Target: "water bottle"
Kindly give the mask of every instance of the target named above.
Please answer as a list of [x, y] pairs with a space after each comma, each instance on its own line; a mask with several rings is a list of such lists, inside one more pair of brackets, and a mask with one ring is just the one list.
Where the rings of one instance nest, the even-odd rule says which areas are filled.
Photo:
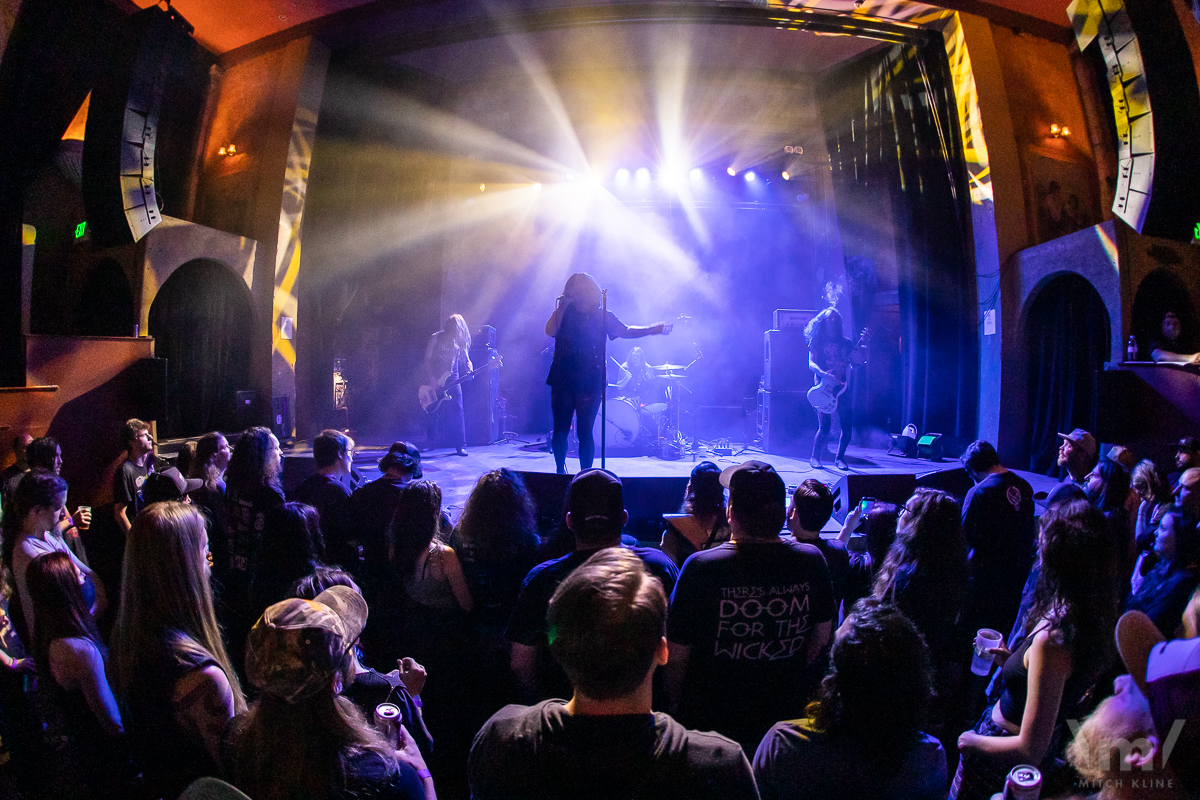
[[1133, 362], [1138, 360], [1138, 349], [1136, 337], [1132, 335], [1129, 337], [1126, 354], [1126, 361]]

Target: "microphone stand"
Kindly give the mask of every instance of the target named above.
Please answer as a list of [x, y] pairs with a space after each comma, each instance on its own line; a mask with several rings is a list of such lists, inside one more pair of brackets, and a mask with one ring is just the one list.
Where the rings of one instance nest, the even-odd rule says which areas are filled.
[[602, 362], [604, 366], [604, 385], [602, 389], [601, 418], [601, 468], [606, 469], [606, 426], [607, 374], [607, 339], [607, 289], [602, 289]]

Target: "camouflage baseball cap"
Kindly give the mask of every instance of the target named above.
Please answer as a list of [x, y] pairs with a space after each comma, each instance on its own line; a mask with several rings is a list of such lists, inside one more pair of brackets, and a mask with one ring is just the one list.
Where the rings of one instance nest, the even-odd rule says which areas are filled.
[[271, 605], [252, 628], [247, 641], [246, 672], [251, 684], [292, 704], [327, 687], [344, 662], [345, 653], [357, 640], [365, 625], [368, 609], [362, 597], [347, 586], [332, 586], [311, 601], [293, 598]]

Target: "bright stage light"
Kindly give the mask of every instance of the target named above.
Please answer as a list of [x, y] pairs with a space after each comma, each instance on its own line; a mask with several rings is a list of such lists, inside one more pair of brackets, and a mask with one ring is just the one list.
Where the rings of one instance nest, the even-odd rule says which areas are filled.
[[481, 183], [479, 186], [479, 190], [480, 192], [484, 192], [486, 188], [486, 184]]
[[747, 171], [744, 175], [744, 180], [747, 182], [753, 182], [757, 180], [757, 176], [755, 172], [751, 171]]
[[782, 178], [786, 181], [790, 180], [791, 177], [789, 172], [788, 171], [784, 171], [780, 174], [782, 174]]
[[650, 173], [647, 167], [639, 167], [635, 173], [635, 181], [641, 186], [648, 185], [650, 180]]
[[617, 185], [627, 185], [630, 179], [630, 171], [626, 168], [622, 167], [617, 170], [614, 177], [614, 180]]
[[691, 182], [697, 184], [702, 183], [704, 176], [703, 171], [698, 167], [690, 170], [689, 175]]
[[536, 182], [532, 185], [535, 191], [540, 191], [542, 188], [542, 184], [541, 186], [540, 182]]
[[726, 171], [729, 176], [736, 176], [737, 170], [733, 166], [729, 166]]

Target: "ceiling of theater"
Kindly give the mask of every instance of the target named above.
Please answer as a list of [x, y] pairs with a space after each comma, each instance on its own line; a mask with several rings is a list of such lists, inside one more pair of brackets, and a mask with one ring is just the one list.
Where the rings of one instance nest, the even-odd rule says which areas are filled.
[[[411, 8], [419, 4], [397, 2], [393, 0], [236, 0], [172, 0], [172, 4], [195, 28], [195, 38], [208, 49], [219, 55], [295, 28], [302, 30], [334, 23], [341, 16], [358, 8], [360, 13], [371, 11], [366, 6], [375, 5], [383, 14], [405, 5]], [[988, 17], [1001, 24], [1019, 25], [1023, 18], [1030, 23], [1029, 27], [1050, 25], [1065, 29], [1067, 25], [1065, 8], [1070, 0], [944, 0], [941, 7], [972, 12]], [[929, 7], [903, 0], [869, 0], [859, 10], [894, 19], [907, 18]], [[855, 10], [853, 0], [794, 0], [778, 5], [803, 6], [814, 9], [847, 13]], [[132, 0], [136, 5], [143, 8], [156, 4], [155, 0]]]

